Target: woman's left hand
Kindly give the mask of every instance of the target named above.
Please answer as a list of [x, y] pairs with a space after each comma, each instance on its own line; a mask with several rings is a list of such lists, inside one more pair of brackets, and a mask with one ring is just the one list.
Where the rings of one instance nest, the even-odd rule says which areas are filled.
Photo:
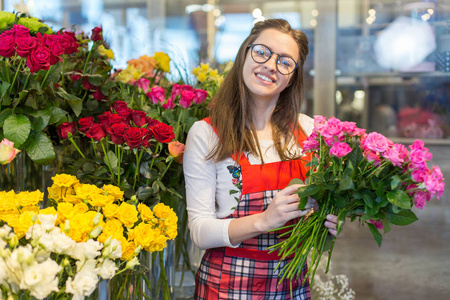
[[[336, 215], [328, 214], [326, 218], [325, 224], [324, 222], [325, 227], [329, 228], [329, 232], [334, 236], [337, 238], [340, 238], [340, 233], [338, 236], [337, 234], [337, 230], [338, 218]], [[343, 224], [342, 225], [343, 227]]]

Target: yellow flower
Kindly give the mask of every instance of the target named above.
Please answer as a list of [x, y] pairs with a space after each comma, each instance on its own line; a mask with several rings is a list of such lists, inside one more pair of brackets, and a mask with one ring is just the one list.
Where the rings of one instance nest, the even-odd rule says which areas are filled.
[[114, 218], [117, 213], [119, 209], [119, 206], [115, 204], [110, 203], [110, 204], [105, 205], [102, 210], [104, 216], [109, 219], [112, 218]]
[[60, 202], [62, 203], [58, 203], [57, 207], [58, 219], [59, 222], [63, 222], [67, 219], [71, 219], [75, 214], [75, 212], [73, 209], [73, 204], [66, 202]]
[[206, 73], [207, 73], [210, 68], [209, 65], [209, 63], [206, 64], [202, 63], [200, 65], [201, 70]]
[[197, 67], [192, 69], [192, 74], [196, 76], [197, 77], [200, 71], [200, 67]]
[[207, 74], [203, 72], [201, 73], [199, 73], [197, 77], [198, 81], [203, 82], [206, 80], [207, 76]]
[[57, 211], [53, 208], [55, 207], [48, 207], [44, 209], [40, 209], [39, 212], [39, 214], [46, 215], [53, 215], [57, 214]]
[[158, 235], [153, 241], [149, 247], [144, 248], [145, 250], [149, 252], [153, 252], [162, 251], [167, 245], [166, 240], [167, 242], [167, 238], [163, 235]]
[[31, 192], [25, 191], [18, 194], [17, 195], [17, 200], [19, 204], [19, 205], [24, 206], [35, 205], [39, 203], [39, 202], [43, 200], [43, 196], [44, 194], [38, 190]]
[[80, 213], [84, 213], [88, 211], [89, 210], [88, 206], [84, 203], [78, 203], [74, 205], [73, 209], [75, 214]]
[[128, 66], [125, 70], [123, 70], [116, 75], [116, 80], [126, 83], [130, 83], [138, 80], [143, 75], [144, 75], [141, 71], [132, 66]]
[[133, 241], [127, 241], [124, 239], [122, 240], [118, 240], [121, 242], [122, 250], [122, 254], [121, 259], [126, 261], [130, 260], [137, 255], [134, 252], [136, 248], [136, 243]]
[[71, 195], [67, 195], [62, 199], [66, 202], [74, 204], [83, 203], [82, 201], [81, 203], [80, 197], [79, 199], [76, 195], [70, 194]]
[[119, 220], [115, 219], [109, 219], [111, 220], [107, 220], [104, 225], [103, 232], [105, 234], [109, 237], [111, 234], [113, 237], [118, 236], [123, 236], [123, 234], [124, 230], [123, 225]]
[[53, 177], [52, 176], [53, 184], [58, 186], [61, 187], [70, 187], [79, 182], [77, 178], [75, 176], [66, 174], [58, 174]]
[[138, 206], [138, 211], [139, 211], [141, 215], [141, 219], [144, 221], [151, 221], [154, 217], [154, 216], [150, 208], [144, 204], [139, 203]]
[[54, 184], [50, 187], [48, 187], [48, 196], [49, 198], [54, 200], [54, 201], [58, 202], [61, 200], [62, 200], [63, 195], [62, 194], [62, 188]]
[[212, 69], [211, 71], [210, 69], [209, 76], [214, 77], [218, 76], [218, 70], [216, 69]]
[[17, 209], [17, 205], [18, 207], [16, 195], [14, 191], [9, 191], [11, 192], [1, 192], [0, 197], [0, 212], [4, 212]]
[[102, 190], [96, 186], [95, 185], [87, 184], [82, 184], [75, 187], [75, 191], [76, 195], [80, 200], [84, 202], [96, 195], [100, 195], [102, 192]]
[[98, 51], [101, 55], [105, 56], [110, 59], [114, 60], [115, 58], [114, 59], [114, 54], [112, 50], [110, 49], [106, 49], [103, 45], [99, 45], [101, 46], [98, 46]]
[[30, 206], [26, 206], [22, 207], [21, 212], [21, 213], [26, 212], [33, 212], [34, 214], [38, 214], [39, 212], [39, 206], [37, 205], [28, 205]]
[[107, 195], [99, 194], [97, 195], [93, 195], [88, 198], [88, 202], [93, 206], [98, 207], [104, 207], [105, 205], [113, 203], [115, 199], [114, 196], [110, 195]]
[[131, 227], [135, 224], [134, 223], [138, 221], [137, 214], [138, 216], [138, 212], [135, 206], [124, 202], [119, 206], [119, 209], [117, 213], [117, 218], [127, 227]]
[[134, 239], [137, 245], [139, 245], [143, 247], [143, 248], [147, 248], [151, 246], [151, 245], [155, 239], [159, 234], [160, 233], [156, 230], [152, 228], [154, 227], [150, 224], [144, 223], [140, 223], [139, 225], [134, 228]]
[[120, 190], [120, 188], [116, 186], [112, 185], [105, 185], [104, 184], [103, 189], [108, 195], [113, 195], [116, 200], [120, 200], [123, 198], [124, 192]]
[[14, 227], [14, 231], [18, 237], [19, 239], [23, 237], [28, 230], [30, 226], [34, 225], [33, 224], [32, 217], [37, 214], [34, 212], [29, 211], [25, 211], [18, 216], [17, 223], [10, 227]]
[[169, 217], [173, 217], [174, 213], [172, 208], [162, 203], [158, 203], [158, 204], [154, 206], [153, 211], [154, 215], [158, 218], [161, 219], [165, 219]]
[[163, 71], [169, 73], [170, 71], [170, 60], [171, 60], [169, 56], [163, 52], [156, 52], [154, 55], [155, 60], [158, 62], [158, 67]]

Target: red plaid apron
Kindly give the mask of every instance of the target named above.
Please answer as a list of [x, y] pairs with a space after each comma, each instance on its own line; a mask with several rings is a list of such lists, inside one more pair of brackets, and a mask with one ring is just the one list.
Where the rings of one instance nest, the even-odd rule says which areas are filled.
[[[262, 234], [241, 243], [238, 248], [221, 247], [206, 250], [196, 276], [196, 285], [194, 299], [203, 300], [226, 299], [291, 299], [290, 281], [286, 280], [279, 284], [279, 272], [290, 259], [284, 260], [276, 271], [275, 268], [280, 261], [276, 252], [268, 253], [267, 248], [279, 242], [278, 236], [281, 232], [271, 232]], [[242, 181], [242, 196], [235, 211], [228, 218], [236, 218], [259, 213], [265, 210], [276, 193], [287, 186], [292, 178], [300, 178], [304, 181], [307, 169], [304, 161], [296, 160], [268, 163], [261, 165], [251, 165], [246, 156], [242, 155], [238, 163], [241, 167]], [[292, 283], [292, 291], [293, 299], [310, 299], [309, 280], [302, 284], [308, 267], [304, 265], [300, 278]], [[295, 135], [301, 144], [307, 137], [301, 132]], [[209, 118], [204, 120], [210, 124]], [[237, 160], [236, 154], [233, 158]]]

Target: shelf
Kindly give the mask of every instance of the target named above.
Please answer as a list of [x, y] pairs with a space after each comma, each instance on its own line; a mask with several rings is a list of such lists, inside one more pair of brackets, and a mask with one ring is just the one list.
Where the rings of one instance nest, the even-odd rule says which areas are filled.
[[407, 138], [393, 137], [389, 137], [389, 139], [395, 143], [400, 143], [406, 145], [411, 145], [416, 140], [421, 140], [424, 142], [425, 146], [426, 147], [431, 145], [436, 146], [445, 146], [450, 145], [450, 139], [441, 139], [413, 138]]

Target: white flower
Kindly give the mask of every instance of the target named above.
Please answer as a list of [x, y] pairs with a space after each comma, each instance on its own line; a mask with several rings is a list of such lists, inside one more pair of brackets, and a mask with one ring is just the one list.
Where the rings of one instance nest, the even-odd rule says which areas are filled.
[[80, 295], [89, 296], [96, 288], [97, 284], [99, 280], [97, 275], [95, 273], [87, 272], [80, 272], [75, 275], [73, 279], [70, 276], [66, 282], [66, 292], [70, 293], [74, 295], [74, 299], [84, 299], [79, 297]]
[[140, 264], [140, 263], [137, 257], [132, 258], [134, 259], [129, 260], [126, 264], [126, 269], [133, 269], [134, 267], [135, 266]]
[[48, 215], [40, 214], [38, 217], [42, 227], [44, 230], [48, 231], [55, 227], [55, 223], [57, 219], [57, 214], [53, 215]]
[[99, 269], [99, 275], [104, 279], [111, 279], [115, 274], [118, 268], [113, 260], [107, 259], [105, 259], [101, 265]]
[[76, 262], [77, 270], [77, 272], [86, 272], [93, 273], [97, 274], [98, 273], [97, 262], [98, 264], [97, 260], [93, 259], [89, 259], [87, 260], [81, 260]]
[[86, 259], [93, 259], [97, 257], [101, 254], [101, 250], [103, 246], [102, 244], [98, 242], [91, 239], [90, 238], [87, 242], [77, 243], [72, 252], [70, 255], [74, 258], [82, 261]]
[[76, 246], [76, 242], [73, 240], [68, 236], [63, 233], [62, 233], [60, 229], [55, 228], [55, 229], [51, 231], [51, 233], [53, 244], [53, 252], [60, 254], [69, 254], [72, 248]]
[[7, 226], [9, 225], [5, 225], [1, 227], [0, 228], [0, 238], [3, 239], [8, 239], [11, 232], [11, 227]]
[[114, 239], [112, 239], [107, 245], [107, 247], [105, 243], [105, 247], [104, 247], [102, 256], [106, 258], [115, 259], [120, 258], [122, 255], [122, 249], [121, 244], [118, 240]]

